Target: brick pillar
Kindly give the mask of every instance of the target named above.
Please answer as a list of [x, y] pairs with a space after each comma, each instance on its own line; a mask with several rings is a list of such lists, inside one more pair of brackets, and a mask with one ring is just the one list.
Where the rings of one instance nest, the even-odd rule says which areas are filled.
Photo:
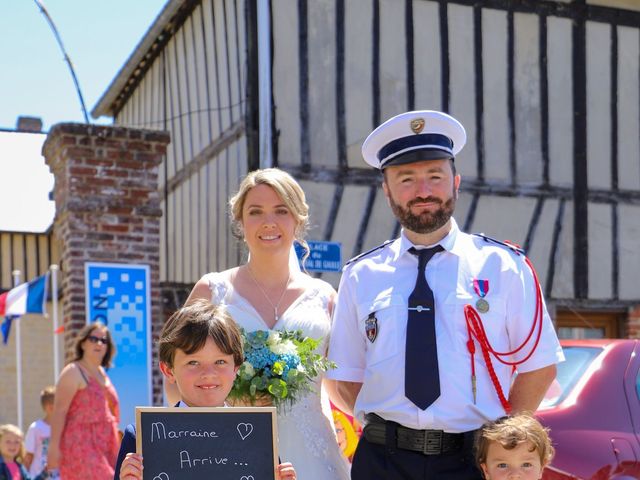
[[[55, 125], [50, 131], [43, 147], [43, 155], [55, 178], [54, 196], [56, 208], [53, 233], [61, 243], [61, 287], [62, 293], [65, 359], [70, 361], [74, 341], [78, 332], [86, 323], [85, 296], [85, 262], [130, 263], [150, 265], [150, 277], [153, 359], [157, 359], [156, 342], [162, 323], [162, 310], [159, 283], [159, 250], [161, 210], [158, 186], [158, 169], [170, 138], [167, 132], [94, 125], [64, 123]], [[154, 360], [154, 398], [159, 399], [162, 383]]]
[[629, 307], [628, 320], [628, 325], [626, 334], [627, 338], [640, 338], [640, 305], [636, 305], [630, 308]]

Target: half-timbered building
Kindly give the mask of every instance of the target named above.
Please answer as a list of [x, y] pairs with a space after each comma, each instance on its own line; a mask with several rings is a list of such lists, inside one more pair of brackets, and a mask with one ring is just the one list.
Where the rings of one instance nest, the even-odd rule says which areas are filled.
[[[537, 267], [544, 293], [562, 336], [640, 336], [640, 293], [636, 281], [640, 258], [635, 249], [640, 230], [640, 4], [631, 0], [486, 0], [170, 0], [93, 109], [93, 116], [111, 116], [117, 125], [168, 130], [172, 140], [161, 169], [162, 220], [161, 243], [161, 279], [167, 304], [176, 307], [202, 273], [236, 266], [243, 255], [230, 232], [226, 202], [247, 170], [272, 165], [285, 169], [299, 179], [309, 198], [312, 213], [310, 239], [342, 242], [343, 260], [399, 234], [399, 226], [386, 205], [378, 173], [368, 168], [359, 155], [362, 141], [373, 128], [386, 119], [408, 109], [438, 109], [449, 112], [464, 123], [470, 140], [455, 163], [464, 180], [455, 216], [462, 228], [521, 243]], [[337, 287], [339, 274], [322, 274]]]

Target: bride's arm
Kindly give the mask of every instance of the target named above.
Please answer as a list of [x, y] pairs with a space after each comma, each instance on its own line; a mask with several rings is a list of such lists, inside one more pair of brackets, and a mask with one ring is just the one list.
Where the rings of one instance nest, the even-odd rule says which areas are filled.
[[202, 299], [211, 301], [212, 295], [208, 280], [203, 276], [195, 285], [191, 291], [185, 303], [185, 305], [189, 304], [197, 299]]

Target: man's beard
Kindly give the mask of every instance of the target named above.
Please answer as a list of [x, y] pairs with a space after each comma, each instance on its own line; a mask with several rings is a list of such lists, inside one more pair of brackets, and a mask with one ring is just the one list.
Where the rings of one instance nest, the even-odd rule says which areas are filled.
[[[402, 226], [406, 229], [419, 234], [428, 234], [436, 231], [445, 225], [452, 216], [455, 208], [456, 200], [454, 191], [454, 195], [445, 201], [436, 197], [417, 197], [409, 202], [405, 208], [395, 202], [389, 194], [389, 203], [394, 214]], [[427, 202], [433, 202], [441, 205], [434, 211], [425, 211], [417, 215], [412, 213], [411, 206], [417, 203], [425, 203]]]

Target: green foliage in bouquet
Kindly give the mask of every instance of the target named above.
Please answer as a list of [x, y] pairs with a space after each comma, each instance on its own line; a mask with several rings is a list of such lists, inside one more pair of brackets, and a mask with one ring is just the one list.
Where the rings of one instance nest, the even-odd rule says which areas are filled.
[[247, 332], [241, 329], [244, 342], [245, 361], [241, 366], [229, 396], [233, 400], [239, 400], [253, 404], [259, 399], [269, 399], [277, 408], [285, 404], [293, 404], [303, 393], [311, 391], [314, 377], [335, 366], [323, 356], [315, 352], [320, 341], [304, 336], [301, 331], [259, 331]]

